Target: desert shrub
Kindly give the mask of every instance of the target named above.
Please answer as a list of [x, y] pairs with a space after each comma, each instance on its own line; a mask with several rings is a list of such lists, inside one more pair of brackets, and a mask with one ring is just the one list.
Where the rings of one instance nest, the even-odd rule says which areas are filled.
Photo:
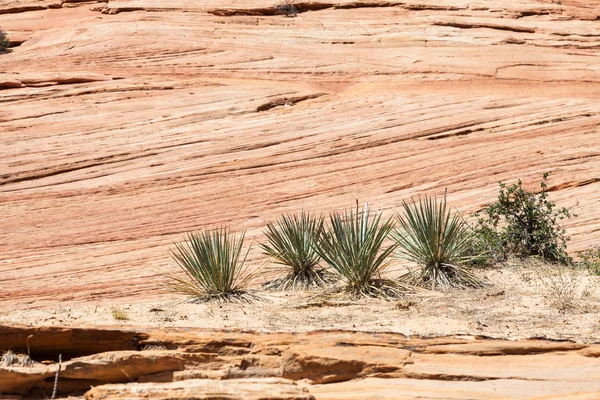
[[581, 267], [586, 270], [591, 274], [596, 275], [600, 275], [600, 246], [598, 246], [578, 253], [580, 260], [578, 264]]
[[2, 29], [0, 27], [0, 53], [1, 53], [5, 52], [8, 48], [9, 44], [9, 41], [6, 32]]
[[481, 284], [476, 277], [466, 269], [463, 265], [474, 257], [471, 250], [472, 238], [470, 227], [460, 213], [456, 211], [452, 212], [447, 206], [446, 199], [446, 193], [440, 201], [435, 197], [420, 197], [411, 204], [403, 202], [404, 213], [397, 216], [398, 228], [394, 232], [393, 237], [399, 246], [397, 256], [417, 264], [419, 268], [410, 271], [405, 277], [409, 283], [432, 288], [441, 287], [476, 287]]
[[494, 266], [506, 261], [506, 255], [504, 251], [504, 247], [502, 237], [498, 233], [497, 229], [493, 227], [487, 222], [485, 218], [480, 215], [476, 215], [476, 221], [471, 227], [472, 236], [471, 237], [470, 249], [471, 259], [466, 262], [466, 265], [477, 267], [485, 267]]
[[128, 315], [124, 309], [117, 307], [113, 307], [111, 310], [111, 314], [114, 319], [120, 321], [124, 321], [129, 319]]
[[330, 213], [330, 225], [318, 238], [316, 249], [321, 258], [337, 273], [341, 280], [341, 292], [355, 296], [370, 296], [397, 297], [402, 294], [403, 289], [399, 284], [386, 279], [382, 279], [380, 275], [389, 265], [389, 257], [398, 245], [394, 244], [385, 247], [384, 242], [394, 227], [391, 218], [384, 221], [381, 220], [381, 212], [371, 216], [367, 203], [361, 212], [357, 203], [356, 212], [352, 210], [341, 213]]
[[573, 311], [585, 311], [590, 305], [592, 299], [597, 293], [597, 286], [592, 280], [586, 279], [586, 274], [583, 270], [575, 268], [569, 265], [562, 265], [550, 264], [542, 259], [536, 257], [528, 260], [526, 265], [521, 266], [526, 270], [521, 272], [522, 277], [526, 282], [530, 282], [535, 291], [542, 296], [546, 304], [551, 307], [562, 313]]
[[34, 361], [30, 357], [29, 355], [23, 354], [16, 354], [10, 350], [9, 350], [2, 354], [0, 361], [0, 366], [7, 367], [13, 366], [13, 365], [26, 367], [30, 367], [34, 365]]
[[578, 305], [578, 288], [580, 279], [577, 273], [574, 269], [567, 268], [563, 266], [540, 270], [534, 281], [537, 290], [544, 298], [547, 304], [561, 312], [565, 312], [576, 309]]
[[246, 274], [246, 261], [250, 246], [244, 254], [242, 250], [245, 236], [245, 231], [238, 238], [226, 228], [189, 233], [187, 242], [175, 244], [175, 249], [171, 252], [173, 258], [184, 274], [176, 274], [166, 275], [169, 279], [167, 285], [170, 290], [190, 297], [190, 301], [207, 301], [212, 299], [227, 301], [235, 299], [242, 300], [248, 300], [252, 297], [244, 289], [252, 274]]
[[544, 173], [539, 192], [533, 192], [523, 188], [521, 180], [514, 184], [509, 186], [501, 182], [498, 199], [487, 207], [482, 213], [477, 215], [478, 221], [475, 228], [475, 233], [479, 240], [479, 244], [495, 258], [504, 258], [508, 255], [515, 255], [521, 257], [536, 256], [548, 261], [566, 263], [570, 260], [566, 252], [566, 245], [568, 238], [564, 227], [560, 222], [572, 216], [568, 208], [557, 208], [556, 204], [549, 200], [546, 181], [549, 174]]
[[287, 17], [296, 17], [298, 12], [297, 8], [294, 6], [293, 1], [289, 0], [282, 0], [276, 7], [276, 14], [280, 15], [284, 15]]
[[321, 259], [316, 249], [316, 241], [323, 228], [324, 222], [323, 217], [317, 217], [303, 211], [300, 215], [284, 215], [274, 224], [269, 222], [264, 233], [269, 243], [261, 244], [264, 253], [274, 259], [279, 266], [277, 270], [281, 271], [283, 266], [283, 276], [269, 283], [268, 287], [279, 289], [305, 289], [322, 286], [328, 281], [326, 273], [318, 265]]
[[2, 366], [7, 367], [9, 367], [13, 365], [18, 363], [18, 357], [15, 353], [10, 350], [7, 350], [2, 356]]

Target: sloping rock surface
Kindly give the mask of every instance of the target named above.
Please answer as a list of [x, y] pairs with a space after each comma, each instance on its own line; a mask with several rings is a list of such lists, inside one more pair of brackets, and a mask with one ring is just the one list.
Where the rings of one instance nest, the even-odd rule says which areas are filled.
[[[87, 399], [215, 399], [288, 399], [292, 400], [362, 398], [527, 399], [590, 399], [600, 397], [600, 346], [539, 340], [509, 341], [470, 336], [428, 338], [408, 337], [398, 334], [325, 331], [306, 333], [260, 333], [181, 329], [171, 332], [152, 330], [123, 331], [86, 328], [58, 330], [39, 328], [32, 332], [29, 327], [12, 326], [13, 336], [25, 342], [33, 334], [29, 350], [32, 358], [41, 353], [55, 361], [59, 354], [71, 354], [72, 358], [64, 358], [59, 376], [58, 393], [62, 395], [83, 396]], [[56, 362], [46, 361], [29, 367], [16, 365], [0, 366], [0, 394], [36, 397], [52, 391], [57, 367]], [[54, 354], [44, 353], [47, 343], [60, 343], [55, 337], [69, 331], [80, 340], [74, 346], [95, 345], [94, 338], [132, 335], [140, 339], [136, 350], [106, 351], [84, 356], [76, 356], [76, 349], [65, 343], [54, 347]], [[14, 342], [0, 337], [0, 350], [14, 348]], [[88, 336], [80, 335], [84, 329]]]
[[[112, 0], [108, 1], [0, 0], [0, 26], [8, 33], [12, 48], [0, 57], [0, 263], [1, 273], [0, 310], [55, 306], [66, 302], [157, 299], [156, 271], [171, 267], [168, 249], [188, 231], [225, 224], [236, 230], [247, 229], [249, 239], [260, 239], [266, 222], [284, 213], [304, 209], [320, 213], [353, 205], [356, 198], [390, 215], [415, 194], [440, 194], [448, 187], [449, 201], [464, 212], [476, 211], [495, 198], [498, 181], [536, 183], [549, 170], [552, 198], [565, 206], [576, 206], [577, 218], [567, 223], [573, 252], [600, 240], [600, 175], [600, 66], [599, 3], [594, 0], [507, 0], [297, 1], [297, 18], [276, 15], [275, 2], [260, 0]], [[261, 263], [256, 248], [249, 257]]]

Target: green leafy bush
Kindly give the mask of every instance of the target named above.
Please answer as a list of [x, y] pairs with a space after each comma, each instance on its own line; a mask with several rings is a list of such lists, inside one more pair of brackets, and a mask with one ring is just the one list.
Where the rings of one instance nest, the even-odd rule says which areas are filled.
[[591, 274], [600, 275], [600, 246], [595, 247], [578, 253], [581, 260], [579, 263], [579, 266], [587, 270]]
[[6, 32], [2, 29], [0, 27], [0, 53], [4, 52], [8, 49], [9, 43], [9, 41]]
[[322, 217], [316, 217], [303, 211], [300, 215], [284, 215], [274, 224], [269, 221], [265, 233], [268, 243], [260, 245], [264, 253], [274, 259], [275, 263], [285, 267], [284, 276], [269, 283], [269, 287], [280, 289], [305, 289], [322, 286], [328, 281], [325, 272], [317, 266], [321, 259], [315, 247], [317, 239], [323, 229], [324, 221]]
[[521, 257], [536, 256], [548, 261], [566, 263], [570, 260], [566, 252], [566, 245], [568, 238], [564, 227], [560, 222], [573, 216], [567, 208], [557, 208], [556, 204], [549, 200], [546, 181], [549, 174], [544, 173], [539, 192], [533, 192], [523, 188], [521, 181], [509, 186], [501, 182], [498, 199], [486, 208], [482, 215], [478, 215], [478, 221], [475, 232], [481, 246], [489, 252], [492, 257], [501, 258], [511, 254]]
[[403, 201], [404, 214], [397, 216], [399, 228], [394, 231], [393, 237], [399, 245], [397, 255], [420, 266], [420, 268], [409, 272], [405, 277], [412, 284], [434, 288], [439, 287], [475, 287], [480, 285], [478, 279], [464, 268], [464, 264], [473, 258], [471, 251], [472, 236], [470, 228], [460, 213], [451, 211], [447, 206], [446, 199], [446, 193], [439, 203], [436, 197], [428, 197], [420, 198], [412, 204]]
[[360, 212], [357, 204], [356, 213], [351, 210], [343, 213], [334, 213], [330, 215], [330, 227], [319, 237], [316, 250], [323, 259], [341, 278], [343, 287], [342, 292], [357, 296], [373, 296], [396, 297], [402, 294], [402, 288], [397, 283], [381, 278], [381, 274], [389, 265], [389, 257], [398, 245], [394, 244], [384, 247], [384, 242], [394, 227], [391, 218], [382, 222], [380, 213], [371, 216], [367, 205]]
[[190, 300], [201, 301], [206, 301], [214, 299], [227, 301], [234, 299], [248, 300], [251, 298], [244, 289], [252, 274], [244, 274], [246, 269], [245, 263], [250, 248], [243, 254], [242, 249], [245, 235], [243, 231], [239, 239], [226, 228], [214, 229], [201, 232], [188, 234], [188, 242], [178, 243], [172, 253], [172, 257], [184, 273], [168, 275], [169, 280], [168, 286], [172, 291], [189, 296]]
[[506, 261], [506, 255], [504, 251], [504, 247], [503, 240], [497, 229], [487, 222], [486, 218], [476, 214], [477, 219], [476, 223], [471, 228], [472, 234], [469, 253], [471, 254], [471, 258], [466, 263], [466, 265], [480, 267], [493, 266]]

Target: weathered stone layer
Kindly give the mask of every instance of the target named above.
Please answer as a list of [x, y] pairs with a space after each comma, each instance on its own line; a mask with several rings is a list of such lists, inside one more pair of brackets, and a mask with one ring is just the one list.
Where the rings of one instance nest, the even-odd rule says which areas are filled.
[[[190, 398], [207, 399], [219, 393], [228, 395], [227, 399], [329, 399], [378, 397], [390, 399], [424, 397], [428, 398], [511, 399], [591, 398], [600, 395], [600, 346], [539, 340], [506, 341], [472, 336], [425, 338], [394, 334], [335, 331], [261, 334], [249, 332], [209, 331], [182, 329], [177, 332], [144, 329], [123, 331], [88, 328], [58, 330], [42, 328], [35, 329], [13, 326], [11, 340], [0, 335], [0, 350], [8, 350], [19, 336], [23, 341], [31, 334], [30, 352], [33, 359], [51, 344], [55, 345], [52, 357], [55, 361], [60, 353], [74, 356], [63, 361], [58, 389], [62, 395], [86, 392], [86, 399]], [[51, 392], [57, 365], [47, 362], [32, 367], [14, 366], [0, 366], [0, 394], [34, 395], [39, 387]], [[110, 351], [112, 345], [106, 342], [108, 351], [100, 351], [97, 344], [118, 333], [122, 336], [133, 335], [141, 339], [136, 350]], [[77, 349], [87, 354], [86, 346], [97, 348], [98, 354], [77, 356]], [[59, 340], [67, 332], [78, 340], [65, 344]]]
[[[513, 182], [520, 177], [528, 185], [539, 181], [543, 172], [553, 171], [549, 182], [553, 201], [574, 208], [578, 216], [567, 224], [572, 252], [594, 245], [600, 239], [599, 194], [600, 146], [600, 76], [598, 22], [600, 7], [596, 1], [493, 0], [482, 2], [459, 0], [301, 2], [297, 19], [273, 14], [273, 3], [260, 1], [121, 0], [85, 3], [32, 0], [0, 2], [0, 25], [17, 45], [1, 56], [0, 160], [0, 261], [4, 289], [0, 293], [0, 309], [8, 310], [111, 299], [137, 301], [160, 296], [155, 273], [173, 266], [168, 249], [188, 231], [225, 224], [236, 230], [248, 229], [248, 238], [261, 240], [265, 223], [284, 213], [305, 209], [319, 213], [352, 206], [357, 198], [390, 215], [416, 194], [440, 194], [448, 187], [449, 201], [464, 212], [476, 211], [494, 199], [499, 180]], [[259, 265], [262, 260], [256, 247], [249, 257]]]

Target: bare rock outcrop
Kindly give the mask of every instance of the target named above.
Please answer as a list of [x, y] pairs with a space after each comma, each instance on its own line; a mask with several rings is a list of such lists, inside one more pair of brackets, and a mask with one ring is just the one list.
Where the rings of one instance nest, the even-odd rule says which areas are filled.
[[[54, 361], [59, 353], [72, 355], [62, 363], [58, 389], [61, 395], [85, 395], [86, 399], [190, 398], [207, 399], [219, 393], [229, 399], [340, 399], [358, 392], [364, 397], [395, 398], [400, 393], [408, 399], [420, 396], [435, 398], [445, 392], [444, 398], [489, 399], [501, 392], [503, 399], [549, 399], [559, 395], [563, 398], [590, 398], [600, 395], [600, 383], [597, 378], [600, 373], [600, 346], [539, 340], [509, 341], [470, 336], [423, 338], [391, 334], [338, 331], [303, 333], [280, 333], [264, 334], [248, 332], [214, 331], [183, 329], [179, 332], [152, 330], [120, 331], [122, 336], [133, 335], [141, 339], [135, 350], [113, 351], [110, 343], [102, 340], [103, 336], [114, 336], [117, 331], [83, 327], [79, 329], [35, 329], [12, 326], [13, 337], [24, 341], [32, 334], [42, 343], [56, 343], [53, 354], [43, 354]], [[0, 393], [30, 396], [51, 391], [57, 366], [51, 360], [28, 367], [15, 365], [0, 367]], [[105, 352], [96, 344], [96, 354], [81, 356], [76, 354], [84, 343], [92, 344], [94, 337], [108, 346]], [[69, 331], [78, 339], [70, 343], [61, 342], [60, 336]], [[15, 344], [0, 337], [0, 350], [7, 350]], [[30, 350], [33, 358], [41, 352], [33, 345]]]
[[[295, 19], [275, 14], [274, 2], [197, 0], [122, 0], [98, 1], [8, 0], [0, 3], [0, 24], [12, 41], [8, 53], [0, 55], [0, 160], [0, 262], [4, 284], [0, 294], [0, 309], [7, 312], [76, 303], [142, 301], [161, 298], [155, 272], [172, 267], [168, 249], [189, 231], [223, 225], [248, 230], [248, 239], [261, 239], [265, 223], [284, 213], [306, 209], [320, 214], [352, 205], [357, 198], [390, 215], [413, 195], [449, 192], [449, 202], [466, 213], [479, 210], [495, 198], [498, 182], [522, 179], [530, 188], [549, 170], [551, 198], [575, 211], [578, 217], [567, 222], [571, 252], [587, 248], [599, 241], [600, 125], [599, 2], [588, 0], [506, 0], [298, 1], [299, 14]], [[259, 264], [262, 256], [256, 248], [249, 257]]]
[[[497, 182], [521, 179], [531, 188], [549, 170], [551, 199], [576, 211], [577, 217], [566, 222], [572, 252], [590, 247], [600, 241], [600, 121], [599, 2], [592, 0], [381, 0], [296, 1], [297, 18], [278, 15], [275, 2], [259, 0], [0, 0], [0, 27], [8, 33], [9, 51], [0, 55], [0, 316], [85, 303], [93, 316], [95, 305], [165, 299], [157, 283], [161, 272], [172, 267], [168, 249], [188, 231], [223, 225], [247, 230], [249, 239], [261, 239], [265, 223], [284, 213], [306, 210], [322, 214], [365, 201], [390, 216], [412, 195], [448, 192], [450, 203], [466, 213], [480, 210], [497, 195]], [[45, 397], [52, 392], [58, 354], [63, 356], [58, 394], [90, 399], [136, 398], [140, 392], [160, 398], [210, 397], [215, 390], [233, 399], [350, 399], [407, 397], [493, 399], [597, 399], [600, 392], [600, 349], [597, 345], [539, 340], [509, 341], [473, 336], [426, 338], [352, 332], [272, 333], [192, 330], [63, 328], [58, 314], [55, 327], [0, 326], [0, 350], [32, 355], [34, 366], [0, 365], [1, 396]], [[259, 264], [262, 256], [256, 247], [249, 256]]]
[[85, 396], [86, 400], [133, 399], [186, 399], [211, 400], [215, 399], [266, 400], [315, 400], [315, 397], [308, 393], [308, 389], [299, 387], [292, 381], [274, 378], [248, 379], [221, 381], [192, 379], [182, 382], [176, 382], [164, 384], [147, 383], [137, 384], [105, 385], [91, 389]]

